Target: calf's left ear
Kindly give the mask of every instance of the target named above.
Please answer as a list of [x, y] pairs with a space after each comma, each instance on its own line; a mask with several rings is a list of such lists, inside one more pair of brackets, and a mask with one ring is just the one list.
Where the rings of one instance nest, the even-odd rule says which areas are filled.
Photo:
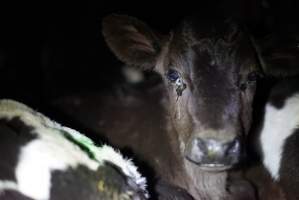
[[156, 65], [156, 61], [161, 49], [162, 41], [161, 37], [153, 31], [145, 24], [137, 19], [129, 16], [112, 14], [104, 18], [102, 24], [102, 30], [105, 40], [109, 47], [116, 56], [122, 61], [129, 65], [140, 67], [143, 69], [152, 69]]

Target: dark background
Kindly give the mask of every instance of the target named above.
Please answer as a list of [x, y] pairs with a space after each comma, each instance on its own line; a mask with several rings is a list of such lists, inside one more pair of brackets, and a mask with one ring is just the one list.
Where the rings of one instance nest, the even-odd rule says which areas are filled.
[[274, 1], [242, 0], [204, 1], [197, 1], [192, 4], [184, 1], [170, 2], [160, 2], [147, 1], [131, 2], [125, 1], [119, 2], [113, 1], [99, 1], [75, 3], [76, 2], [55, 1], [39, 3], [27, 3], [11, 2], [7, 4], [1, 3], [0, 8], [1, 13], [0, 36], [0, 97], [17, 99], [31, 105], [40, 105], [51, 101], [56, 98], [70, 94], [83, 92], [98, 91], [109, 88], [115, 83], [121, 80], [120, 68], [123, 64], [114, 57], [105, 44], [101, 32], [101, 22], [103, 17], [111, 13], [118, 13], [134, 16], [144, 21], [156, 30], [166, 33], [178, 23], [183, 17], [194, 13], [205, 18], [221, 18], [225, 16], [231, 16], [245, 23], [257, 37], [262, 37], [274, 31], [288, 31], [297, 25], [299, 3], [295, 0]]

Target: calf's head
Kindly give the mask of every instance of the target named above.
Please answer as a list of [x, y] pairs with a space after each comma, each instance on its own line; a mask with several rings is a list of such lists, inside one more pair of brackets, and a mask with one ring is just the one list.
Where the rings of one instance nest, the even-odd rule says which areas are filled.
[[206, 170], [223, 170], [229, 168], [239, 161], [242, 147], [242, 136], [248, 132], [251, 118], [251, 105], [255, 88], [255, 81], [257, 70], [255, 55], [248, 36], [235, 24], [229, 21], [202, 21], [191, 18], [186, 19], [172, 32], [168, 36], [163, 36], [150, 29], [147, 25], [132, 17], [117, 15], [110, 15], [103, 20], [103, 34], [108, 45], [118, 58], [127, 64], [136, 66], [146, 70], [153, 69], [161, 75], [164, 81], [168, 99], [166, 106], [169, 112], [170, 122], [173, 128], [173, 135], [180, 140], [180, 151], [185, 158]]

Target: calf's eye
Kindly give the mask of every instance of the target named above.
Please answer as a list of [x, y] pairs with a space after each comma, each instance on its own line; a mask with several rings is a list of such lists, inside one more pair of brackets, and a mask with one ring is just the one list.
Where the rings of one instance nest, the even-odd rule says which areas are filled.
[[261, 79], [261, 74], [260, 73], [255, 71], [256, 72], [252, 72], [248, 74], [247, 79], [248, 82], [252, 82], [257, 81], [260, 77]]
[[247, 79], [246, 82], [245, 82], [241, 84], [240, 84], [239, 88], [243, 91], [245, 91], [249, 85], [254, 84], [257, 80], [261, 78], [262, 76], [259, 72], [253, 71], [255, 72], [252, 72], [247, 75]]
[[186, 87], [186, 85], [183, 80], [178, 71], [177, 71], [173, 69], [169, 69], [166, 74], [167, 79], [173, 84], [175, 85], [177, 95], [180, 96], [182, 95], [182, 93]]
[[173, 83], [180, 78], [180, 76], [178, 72], [179, 71], [177, 71], [173, 69], [169, 69], [166, 74], [167, 79], [171, 82]]

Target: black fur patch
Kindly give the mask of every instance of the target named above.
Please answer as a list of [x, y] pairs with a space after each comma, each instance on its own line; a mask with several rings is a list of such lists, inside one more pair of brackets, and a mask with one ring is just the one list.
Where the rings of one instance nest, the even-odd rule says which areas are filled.
[[277, 108], [280, 109], [284, 106], [286, 100], [290, 97], [296, 93], [299, 93], [299, 77], [293, 77], [295, 78], [290, 78], [283, 80], [272, 89], [269, 100], [270, 103]]
[[299, 129], [296, 129], [292, 135], [288, 137], [284, 145], [280, 167], [279, 176], [280, 174], [280, 183], [282, 187], [288, 198], [289, 199], [299, 199], [299, 169], [298, 171], [299, 163], [299, 159], [298, 155], [299, 149]]
[[6, 190], [0, 193], [0, 199], [3, 200], [34, 200], [31, 198], [27, 197], [20, 193], [16, 191], [8, 190]]
[[298, 75], [299, 73], [298, 61], [299, 57], [299, 51], [298, 44], [299, 40], [297, 31], [294, 32], [289, 30], [287, 31], [284, 30], [282, 33], [278, 32], [274, 33], [260, 41], [258, 45], [260, 45], [261, 58], [263, 61], [266, 73], [273, 76], [278, 77], [288, 77]]
[[52, 179], [51, 196], [51, 200], [71, 199], [74, 200], [89, 200], [112, 199], [114, 198], [121, 199], [120, 196], [129, 191], [135, 192], [129, 187], [125, 175], [124, 177], [117, 168], [110, 164], [106, 164], [100, 167], [97, 171], [92, 171], [84, 166], [80, 166], [75, 169], [70, 168], [66, 171], [56, 171], [52, 173]]
[[16, 181], [15, 173], [15, 169], [17, 165], [20, 152], [20, 149], [29, 142], [35, 139], [37, 137], [32, 133], [33, 128], [23, 123], [18, 117], [15, 117], [10, 120], [6, 119], [0, 119], [0, 176], [0, 180], [9, 180]]

